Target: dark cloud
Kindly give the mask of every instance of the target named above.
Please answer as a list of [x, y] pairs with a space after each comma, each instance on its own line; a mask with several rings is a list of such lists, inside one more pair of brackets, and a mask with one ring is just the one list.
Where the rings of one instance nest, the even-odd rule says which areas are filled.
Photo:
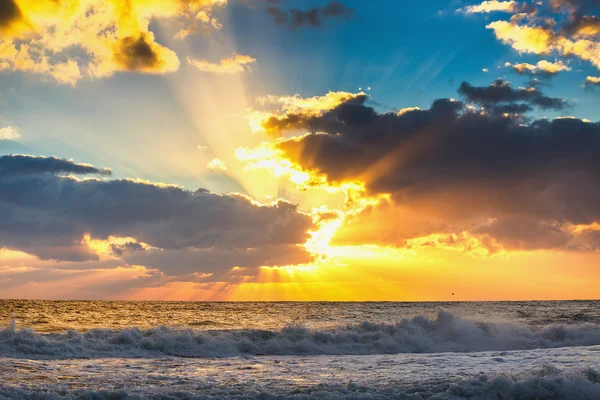
[[[177, 187], [156, 185], [128, 180], [81, 180], [53, 175], [50, 169], [41, 169], [39, 174], [29, 169], [24, 173], [14, 171], [0, 176], [0, 246], [33, 254], [40, 258], [70, 261], [94, 260], [99, 258], [82, 239], [87, 234], [96, 239], [105, 239], [110, 236], [130, 237], [154, 247], [156, 251], [195, 251], [198, 268], [211, 268], [197, 255], [232, 252], [257, 252], [265, 263], [274, 257], [270, 252], [281, 252], [283, 261], [289, 253], [286, 264], [295, 264], [297, 254], [302, 253], [308, 258], [303, 248], [293, 255], [289, 248], [305, 242], [308, 237], [307, 231], [313, 227], [312, 218], [298, 212], [295, 206], [284, 201], [268, 206], [260, 206], [241, 195], [217, 195], [204, 190], [192, 192]], [[137, 243], [112, 247], [114, 254], [128, 255], [145, 252]], [[242, 256], [235, 265], [243, 265], [245, 261]], [[61, 168], [51, 170], [57, 173], [65, 170]], [[255, 256], [251, 264], [260, 263]]]
[[191, 274], [200, 272], [213, 274], [212, 280], [225, 280], [229, 282], [233, 281], [230, 268], [237, 266], [245, 269], [244, 275], [255, 276], [257, 267], [266, 266], [280, 266], [307, 263], [315, 260], [304, 248], [293, 244], [285, 245], [262, 246], [257, 248], [241, 248], [229, 249], [217, 248], [155, 251], [157, 250], [135, 251], [125, 255], [124, 260], [131, 265], [141, 265], [158, 269], [171, 276], [185, 277]]
[[[266, 133], [272, 136], [280, 136], [283, 131], [287, 131], [301, 129], [305, 129], [309, 128], [308, 124], [312, 119], [307, 119], [305, 115], [301, 113], [287, 113], [281, 116], [270, 116], [263, 124]], [[364, 104], [369, 98], [365, 95], [358, 95], [345, 102], [346, 107], [352, 104]]]
[[[525, 125], [522, 120], [497, 114], [468, 110], [461, 102], [444, 99], [436, 100], [428, 110], [412, 110], [400, 114], [380, 113], [363, 102], [347, 102], [319, 117], [306, 117], [297, 123], [312, 133], [302, 137], [280, 142], [278, 146], [290, 159], [305, 168], [325, 174], [331, 182], [358, 179], [365, 181], [369, 193], [390, 193], [394, 204], [407, 210], [422, 220], [433, 221], [428, 229], [419, 229], [416, 222], [410, 228], [421, 235], [440, 231], [457, 232], [477, 226], [491, 218], [527, 218], [538, 222], [537, 231], [558, 225], [587, 224], [600, 220], [600, 159], [596, 156], [600, 150], [600, 124], [570, 118], [538, 120]], [[512, 92], [503, 96], [485, 91], [480, 95], [486, 102], [520, 98]], [[501, 237], [501, 225], [492, 225], [486, 234]], [[407, 231], [399, 241], [411, 236]]]
[[583, 35], [588, 35], [592, 36], [600, 34], [600, 18], [596, 16], [587, 16], [583, 15], [571, 19], [567, 24], [565, 28], [569, 33], [573, 33]]
[[268, 7], [267, 10], [268, 14], [272, 16], [276, 24], [286, 24], [288, 21], [288, 13], [280, 8], [276, 7]]
[[537, 13], [538, 9], [535, 3], [531, 2], [529, 3], [524, 3], [516, 5], [513, 11], [516, 13], [520, 13], [532, 15]]
[[566, 34], [572, 34], [588, 36], [595, 36], [600, 34], [600, 19], [595, 15], [585, 15], [588, 13], [597, 13], [600, 9], [600, 0], [550, 0], [550, 3], [553, 8], [557, 10], [566, 10], [569, 14], [568, 19], [561, 29]]
[[0, 0], [0, 28], [7, 27], [13, 22], [22, 18], [21, 12], [18, 6], [14, 0]]
[[494, 111], [500, 114], [523, 114], [532, 110], [532, 107], [527, 104], [519, 103], [506, 103], [508, 104], [496, 105], [493, 108]]
[[473, 86], [467, 82], [462, 82], [459, 89], [459, 93], [465, 97], [468, 101], [482, 105], [486, 107], [493, 108], [504, 103], [510, 103], [521, 102], [544, 109], [564, 109], [569, 105], [562, 99], [549, 97], [543, 94], [539, 89], [533, 88], [520, 88], [516, 89], [511, 87], [509, 83], [501, 79], [498, 79], [488, 86], [482, 87]]
[[539, 68], [535, 66], [531, 66], [528, 64], [512, 64], [511, 67], [513, 71], [520, 75], [530, 77], [528, 84], [531, 87], [536, 87], [543, 84], [545, 85], [549, 85], [550, 79], [558, 74], [562, 70], [558, 69], [545, 69]]
[[136, 242], [126, 242], [128, 243], [120, 244], [112, 244], [111, 247], [112, 252], [117, 255], [120, 256], [127, 253], [132, 253], [138, 251], [143, 251], [144, 249], [142, 245]]
[[75, 163], [71, 160], [60, 159], [53, 157], [38, 157], [26, 155], [6, 155], [0, 157], [0, 177], [7, 175], [42, 174], [44, 173], [57, 174], [61, 173], [68, 174], [87, 174], [110, 175], [111, 171], [108, 169], [99, 169], [89, 165]]
[[473, 233], [480, 235], [486, 235], [494, 239], [495, 242], [501, 243], [504, 248], [511, 250], [531, 250], [561, 248], [565, 246], [568, 242], [572, 240], [572, 235], [560, 223], [541, 221], [533, 218], [525, 217], [506, 217], [494, 221], [486, 225], [473, 230]]
[[324, 20], [337, 18], [346, 19], [350, 19], [356, 11], [349, 8], [343, 4], [336, 1], [332, 1], [327, 5], [320, 8], [316, 7], [306, 10], [302, 10], [294, 8], [287, 11], [279, 7], [270, 7], [266, 10], [273, 18], [276, 24], [288, 24], [292, 28], [307, 26], [312, 27], [322, 27]]
[[600, 0], [550, 0], [550, 4], [556, 9], [562, 7], [572, 11], [587, 12], [595, 10], [600, 8]]
[[143, 33], [138, 36], [131, 36], [120, 39], [114, 50], [114, 59], [121, 68], [127, 71], [156, 72], [163, 72], [171, 69], [173, 66], [169, 65], [170, 61], [164, 60], [165, 54], [169, 52], [166, 49], [154, 42], [152, 37], [147, 33]]

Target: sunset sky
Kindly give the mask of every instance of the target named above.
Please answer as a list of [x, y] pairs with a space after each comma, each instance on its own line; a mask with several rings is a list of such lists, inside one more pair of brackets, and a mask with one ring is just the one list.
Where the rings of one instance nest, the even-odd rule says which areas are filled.
[[0, 298], [172, 300], [451, 300], [582, 299], [600, 298], [600, 96], [600, 2], [591, 0], [489, 1], [241, 0], [0, 0]]

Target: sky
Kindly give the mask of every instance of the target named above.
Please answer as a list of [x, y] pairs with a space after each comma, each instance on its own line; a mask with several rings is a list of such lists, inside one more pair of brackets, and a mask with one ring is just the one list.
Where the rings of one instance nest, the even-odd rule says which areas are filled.
[[600, 2], [595, 0], [477, 1], [241, 0], [0, 0], [0, 298], [65, 299], [246, 301], [398, 301], [594, 299], [600, 298], [600, 113]]

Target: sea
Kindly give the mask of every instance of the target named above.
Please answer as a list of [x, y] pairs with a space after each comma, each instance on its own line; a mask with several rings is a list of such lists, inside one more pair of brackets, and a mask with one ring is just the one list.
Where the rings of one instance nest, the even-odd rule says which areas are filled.
[[600, 301], [459, 302], [349, 302], [276, 302], [238, 303], [216, 302], [148, 302], [0, 300], [0, 399], [174, 399], [561, 399], [600, 399]]

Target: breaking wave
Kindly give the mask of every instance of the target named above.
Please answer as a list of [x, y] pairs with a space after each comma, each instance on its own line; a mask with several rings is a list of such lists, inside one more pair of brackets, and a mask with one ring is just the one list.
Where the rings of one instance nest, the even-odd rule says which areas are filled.
[[62, 333], [41, 334], [27, 328], [16, 329], [14, 325], [0, 330], [0, 355], [26, 358], [153, 357], [166, 355], [184, 357], [222, 357], [252, 355], [343, 355], [499, 351], [578, 346], [600, 345], [600, 325], [589, 324], [577, 325], [555, 325], [537, 329], [514, 324], [476, 321], [459, 317], [441, 310], [435, 318], [420, 316], [403, 320], [394, 324], [377, 324], [369, 322], [323, 330], [313, 330], [298, 326], [287, 327], [276, 331], [246, 329], [242, 330], [201, 331], [190, 329], [176, 329], [160, 327], [143, 330], [136, 328], [119, 330], [95, 329], [85, 332], [69, 331]]
[[122, 390], [76, 390], [50, 386], [43, 390], [0, 386], [0, 399], [64, 400], [73, 399], [114, 400], [149, 399], [243, 399], [247, 400], [258, 399], [356, 399], [366, 400], [370, 399], [437, 400], [459, 400], [463, 399], [484, 400], [492, 399], [513, 400], [538, 400], [542, 399], [565, 400], [595, 400], [600, 398], [600, 372], [592, 369], [566, 373], [550, 366], [522, 375], [507, 376], [499, 375], [481, 375], [475, 378], [466, 378], [456, 382], [436, 383], [391, 384], [386, 386], [364, 386], [351, 383], [345, 384], [321, 384], [290, 388], [268, 389], [258, 386], [202, 386], [193, 391], [163, 391], [159, 392]]

